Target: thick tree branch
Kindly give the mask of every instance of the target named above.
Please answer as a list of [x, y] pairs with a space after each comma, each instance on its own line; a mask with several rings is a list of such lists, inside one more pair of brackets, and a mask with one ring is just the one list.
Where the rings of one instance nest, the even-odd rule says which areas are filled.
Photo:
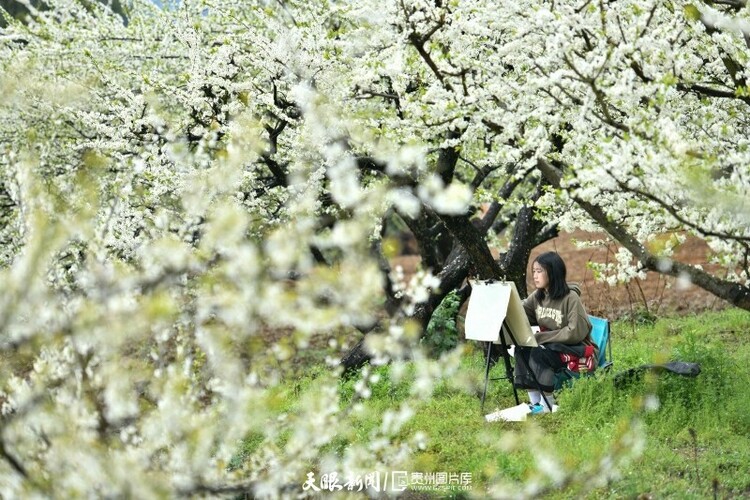
[[[462, 239], [465, 233], [469, 239], [468, 243], [459, 239], [460, 244], [455, 245], [444, 266], [437, 276], [440, 281], [439, 287], [431, 293], [427, 301], [417, 304], [411, 318], [418, 322], [424, 332], [435, 309], [450, 291], [458, 289], [473, 267], [478, 278], [498, 278], [503, 277], [514, 281], [522, 294], [526, 294], [525, 279], [526, 266], [531, 249], [536, 238], [532, 233], [540, 223], [530, 217], [523, 222], [515, 225], [513, 243], [500, 264], [494, 260], [483, 237], [491, 227], [496, 215], [494, 210], [484, 216], [475, 227], [466, 216], [441, 216], [451, 233]], [[341, 363], [347, 373], [360, 367], [370, 359], [363, 339], [343, 357]], [[515, 185], [509, 182], [501, 192], [510, 195]], [[512, 266], [512, 271], [505, 267]]]
[[750, 97], [742, 95], [738, 95], [734, 90], [723, 90], [706, 86], [704, 85], [692, 83], [677, 83], [676, 88], [681, 91], [693, 93], [708, 97], [727, 99], [736, 99], [745, 102], [746, 104], [750, 104]]
[[489, 175], [501, 167], [494, 165], [486, 165], [480, 168], [473, 162], [463, 157], [459, 156], [459, 160], [460, 159], [471, 166], [475, 170], [476, 174], [470, 183], [469, 182], [472, 191], [476, 190]]
[[703, 227], [697, 223], [689, 220], [681, 214], [680, 207], [676, 203], [664, 200], [653, 194], [643, 190], [630, 187], [627, 183], [612, 176], [620, 189], [623, 191], [635, 194], [655, 203], [668, 212], [673, 217], [682, 224], [695, 230], [703, 236], [708, 236], [740, 242], [745, 247], [750, 240], [750, 237], [738, 234], [714, 231]]
[[706, 3], [710, 5], [721, 5], [729, 7], [734, 10], [740, 10], [747, 5], [746, 0], [705, 0]]
[[[439, 272], [443, 267], [445, 259], [451, 250], [452, 240], [444, 238], [448, 233], [443, 224], [432, 214], [423, 209], [417, 217], [413, 218], [403, 214], [399, 214], [407, 225], [417, 241], [420, 255], [422, 259], [423, 267], [432, 269], [435, 272]], [[431, 229], [436, 225], [443, 229], [443, 232], [436, 232]]]
[[[734, 89], [723, 90], [701, 84], [684, 82], [678, 82], [675, 86], [676, 89], [683, 92], [693, 93], [700, 96], [728, 99], [738, 99], [750, 105], [750, 97], [737, 94]], [[736, 85], [743, 83], [734, 77], [741, 69], [737, 63], [727, 56], [722, 59], [726, 68]], [[654, 79], [646, 75], [639, 63], [635, 61], [631, 61], [630, 67], [643, 83], [652, 83]]]
[[456, 215], [439, 215], [440, 218], [454, 237], [467, 252], [476, 272], [476, 276], [480, 279], [498, 279], [501, 274], [501, 270], [491, 253], [482, 233], [474, 226], [466, 215], [454, 216]]
[[557, 223], [552, 223], [544, 227], [540, 232], [536, 234], [533, 245], [535, 247], [544, 243], [559, 236], [559, 227]]
[[[721, 279], [693, 266], [671, 260], [658, 257], [652, 254], [632, 235], [619, 223], [613, 220], [601, 207], [583, 199], [573, 193], [569, 193], [570, 197], [584, 210], [606, 231], [637, 258], [646, 269], [675, 277], [684, 275], [689, 277], [692, 283], [704, 289], [738, 307], [750, 311], [750, 288]], [[561, 188], [562, 173], [550, 163], [543, 158], [539, 158], [537, 166], [547, 180], [556, 188]]]
[[528, 172], [522, 177], [514, 176], [503, 185], [498, 192], [496, 200], [491, 203], [487, 211], [486, 216], [482, 218], [480, 225], [480, 230], [484, 233], [488, 232], [490, 228], [498, 235], [508, 227], [508, 221], [498, 221], [496, 220], [504, 204], [498, 200], [507, 201], [510, 197], [518, 185], [528, 176]]
[[[436, 170], [446, 186], [452, 182], [459, 154], [457, 149], [453, 147], [443, 148], [439, 151]], [[458, 139], [461, 135], [459, 131], [451, 130], [447, 135], [448, 140]]]
[[[497, 279], [500, 275], [500, 270], [488, 247], [483, 234], [470, 221], [467, 215], [450, 215], [438, 214], [439, 218], [454, 237], [467, 252], [473, 264], [478, 278], [483, 279]], [[438, 171], [442, 177], [447, 175], [451, 177], [458, 159], [458, 150], [454, 147], [440, 149], [438, 160]], [[452, 131], [450, 137], [455, 136]]]

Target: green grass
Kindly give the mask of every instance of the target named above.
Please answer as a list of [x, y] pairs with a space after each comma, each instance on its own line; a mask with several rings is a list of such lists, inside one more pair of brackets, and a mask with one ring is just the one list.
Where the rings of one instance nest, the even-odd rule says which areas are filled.
[[[540, 479], [546, 498], [635, 498], [643, 495], [655, 498], [671, 498], [742, 497], [750, 495], [750, 345], [750, 314], [737, 309], [686, 317], [661, 319], [651, 325], [613, 324], [612, 348], [615, 364], [611, 373], [580, 380], [557, 395], [561, 410], [523, 423], [484, 422], [477, 393], [482, 387], [484, 369], [481, 350], [470, 346], [462, 361], [461, 372], [473, 381], [473, 389], [461, 390], [456, 384], [440, 383], [431, 398], [416, 405], [416, 413], [397, 436], [405, 441], [419, 431], [427, 435], [426, 448], [414, 453], [406, 469], [421, 472], [472, 472], [472, 496], [483, 497], [491, 494], [485, 489], [492, 481], [518, 485], [530, 479]], [[367, 442], [377, 430], [384, 412], [410, 399], [408, 376], [392, 383], [388, 366], [375, 369], [380, 376], [363, 411], [352, 417], [351, 427], [329, 445], [326, 452], [341, 453], [351, 444]], [[667, 374], [642, 376], [621, 387], [614, 387], [611, 374], [643, 364], [673, 360], [699, 362], [703, 371], [696, 379]], [[621, 463], [616, 478], [594, 487], [589, 472], [610, 452], [616, 457], [626, 457], [633, 444], [621, 441], [634, 424], [640, 426], [644, 449], [635, 459]], [[541, 453], [551, 455], [559, 468], [580, 479], [556, 486], [538, 472], [537, 461]], [[509, 382], [491, 381], [484, 413], [515, 404]], [[294, 409], [294, 400], [305, 388], [314, 385], [315, 375], [281, 390], [279, 408]], [[339, 394], [344, 405], [354, 396], [354, 380], [343, 380], [339, 385]], [[251, 436], [233, 466], [260, 444], [258, 436]], [[656, 395], [659, 407], [645, 412], [643, 402]], [[493, 377], [503, 375], [501, 365], [492, 370]]]

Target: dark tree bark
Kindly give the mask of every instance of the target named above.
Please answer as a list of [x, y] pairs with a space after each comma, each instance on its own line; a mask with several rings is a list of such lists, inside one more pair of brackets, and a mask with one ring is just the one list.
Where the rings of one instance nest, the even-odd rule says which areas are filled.
[[[395, 296], [392, 281], [390, 277], [390, 266], [383, 253], [381, 244], [385, 230], [385, 224], [383, 224], [380, 234], [380, 239], [371, 245], [371, 251], [378, 261], [378, 266], [384, 278], [384, 284], [383, 286], [386, 300], [385, 305], [385, 310], [389, 316], [393, 316], [398, 310], [400, 306], [401, 300]], [[386, 220], [392, 212], [386, 215]]]
[[[452, 182], [455, 171], [456, 164], [460, 155], [456, 148], [442, 148], [439, 152], [436, 168], [439, 175], [446, 186]], [[447, 136], [448, 139], [457, 139], [462, 135], [457, 131], [450, 131]]]
[[[484, 239], [483, 227], [492, 227], [491, 214], [486, 215], [477, 228], [470, 221], [467, 216], [441, 216], [447, 227], [460, 243], [448, 257], [446, 265], [437, 276], [440, 280], [440, 287], [432, 293], [427, 301], [417, 305], [411, 318], [417, 321], [424, 333], [435, 309], [449, 292], [460, 287], [472, 267], [478, 279], [505, 279], [514, 281], [521, 294], [526, 295], [526, 267], [530, 253], [535, 245], [537, 231], [544, 225], [531, 216], [532, 208], [524, 207], [519, 214], [519, 221], [515, 224], [513, 238], [509, 250], [499, 264], [494, 260]], [[358, 369], [370, 359], [362, 338], [341, 360], [346, 373]]]
[[533, 217], [533, 208], [524, 205], [519, 212], [515, 224], [513, 235], [509, 249], [504, 258], [502, 263], [506, 273], [506, 277], [515, 283], [521, 298], [526, 297], [526, 269], [531, 251], [535, 245], [535, 236], [543, 228], [543, 223]]
[[540, 232], [536, 234], [534, 242], [532, 247], [535, 247], [544, 243], [559, 236], [559, 227], [557, 223], [548, 223]]
[[399, 215], [409, 228], [417, 241], [420, 255], [424, 267], [432, 269], [436, 272], [440, 271], [444, 265], [453, 245], [453, 240], [441, 221], [423, 209], [417, 218], [408, 217], [399, 213]]
[[466, 215], [457, 216], [447, 215], [439, 215], [440, 218], [459, 244], [468, 255], [469, 259], [473, 265], [477, 278], [482, 279], [497, 279], [501, 277], [502, 272], [497, 262], [493, 257], [482, 233], [474, 226]]

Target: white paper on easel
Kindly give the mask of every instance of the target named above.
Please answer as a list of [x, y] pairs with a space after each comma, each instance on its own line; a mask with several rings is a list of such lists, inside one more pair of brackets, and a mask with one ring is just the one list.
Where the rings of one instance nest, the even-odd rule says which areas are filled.
[[510, 300], [510, 288], [505, 286], [500, 282], [489, 283], [476, 281], [471, 281], [472, 289], [465, 321], [466, 339], [471, 340], [494, 342], [499, 340], [500, 331], [507, 312], [507, 308]]
[[533, 347], [537, 345], [514, 282], [493, 282], [471, 281], [472, 290], [469, 301], [465, 322], [466, 339], [483, 341], [496, 342], [500, 341], [500, 333], [504, 321], [512, 333], [514, 338], [505, 335], [505, 341], [508, 346], [517, 345]]

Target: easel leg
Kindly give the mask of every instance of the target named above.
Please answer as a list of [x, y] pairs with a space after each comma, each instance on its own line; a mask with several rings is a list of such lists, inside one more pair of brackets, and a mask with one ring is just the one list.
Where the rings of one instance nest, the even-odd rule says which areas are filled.
[[513, 368], [510, 361], [510, 356], [506, 349], [503, 356], [506, 370], [506, 377], [511, 381], [511, 385], [513, 389], [514, 397], [517, 405], [521, 403], [518, 396], [518, 392], [513, 380]]
[[485, 380], [483, 392], [481, 402], [481, 411], [484, 416], [484, 405], [488, 384], [490, 368], [490, 363], [491, 351], [492, 343], [487, 341], [486, 365], [485, 376]]
[[[517, 388], [513, 382], [513, 368], [510, 359], [510, 355], [508, 352], [509, 347], [501, 330], [501, 334], [499, 340], [500, 342], [501, 354], [503, 358], [506, 372], [505, 378], [510, 381], [513, 391], [515, 400], [517, 405], [520, 404]], [[484, 411], [483, 406], [486, 394], [489, 377], [492, 342], [488, 342], [488, 345], [486, 357], [486, 362], [485, 385], [482, 400], [482, 412]], [[506, 329], [504, 325], [502, 329]]]

